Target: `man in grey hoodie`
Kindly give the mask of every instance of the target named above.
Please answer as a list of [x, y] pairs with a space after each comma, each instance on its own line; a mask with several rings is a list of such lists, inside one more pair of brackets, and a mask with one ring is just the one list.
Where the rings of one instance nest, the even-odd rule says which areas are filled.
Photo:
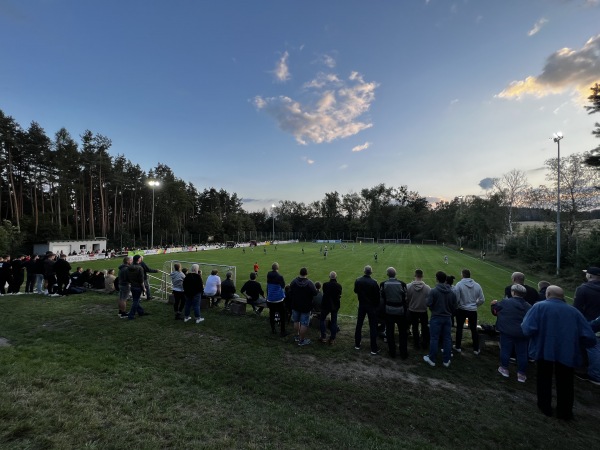
[[472, 279], [470, 270], [462, 269], [462, 278], [456, 285], [454, 290], [456, 295], [458, 308], [456, 312], [456, 341], [454, 349], [458, 353], [462, 352], [461, 345], [464, 325], [466, 320], [468, 320], [468, 326], [471, 332], [473, 345], [473, 353], [478, 356], [480, 352], [479, 337], [477, 329], [477, 308], [483, 304], [485, 300], [481, 286]]
[[428, 297], [427, 304], [431, 312], [430, 329], [430, 347], [429, 354], [423, 357], [424, 361], [433, 367], [437, 364], [435, 362], [437, 355], [440, 337], [442, 338], [443, 344], [443, 364], [446, 368], [450, 366], [451, 351], [452, 342], [451, 337], [451, 317], [456, 309], [456, 296], [453, 291], [451, 286], [445, 283], [447, 275], [441, 271], [436, 272], [436, 280], [438, 284], [431, 290]]
[[[417, 350], [421, 348], [428, 349], [430, 337], [428, 321], [429, 321], [427, 310], [427, 298], [431, 289], [428, 285], [423, 282], [423, 271], [418, 268], [415, 272], [415, 280], [407, 285], [407, 298], [410, 321], [412, 327], [412, 331], [414, 346]], [[419, 323], [421, 327], [421, 335], [419, 335]]]

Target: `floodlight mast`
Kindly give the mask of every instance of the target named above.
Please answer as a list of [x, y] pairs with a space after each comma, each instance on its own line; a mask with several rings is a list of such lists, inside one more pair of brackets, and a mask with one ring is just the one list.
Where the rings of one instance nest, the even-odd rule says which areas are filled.
[[564, 137], [562, 132], [558, 132], [553, 134], [553, 140], [557, 145], [558, 154], [557, 163], [557, 208], [556, 231], [557, 235], [556, 266], [556, 274], [558, 277], [560, 270], [561, 243], [560, 236], [561, 238], [561, 231], [560, 214], [561, 210], [560, 201], [560, 142]]
[[148, 183], [152, 190], [152, 209], [151, 230], [151, 248], [154, 248], [153, 242], [154, 234], [154, 224], [155, 202], [155, 188], [159, 186], [160, 186], [160, 181], [156, 180], [149, 180]]

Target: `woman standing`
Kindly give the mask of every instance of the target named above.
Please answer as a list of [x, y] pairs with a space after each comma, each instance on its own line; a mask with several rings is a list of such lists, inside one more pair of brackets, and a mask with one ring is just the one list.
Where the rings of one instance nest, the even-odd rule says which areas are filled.
[[181, 266], [178, 262], [173, 265], [174, 270], [170, 273], [170, 277], [172, 281], [172, 289], [174, 300], [174, 304], [173, 304], [175, 315], [175, 320], [182, 320], [182, 312], [184, 308], [185, 304], [185, 297], [183, 283], [185, 278], [185, 274], [181, 270]]

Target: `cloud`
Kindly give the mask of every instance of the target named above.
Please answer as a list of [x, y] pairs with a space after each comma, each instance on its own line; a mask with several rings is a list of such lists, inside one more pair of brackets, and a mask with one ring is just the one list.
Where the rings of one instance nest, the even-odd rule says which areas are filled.
[[371, 144], [370, 142], [365, 142], [364, 144], [357, 146], [356, 146], [352, 148], [352, 152], [359, 152], [365, 150], [369, 148]]
[[533, 36], [538, 33], [541, 29], [548, 21], [547, 19], [543, 18], [542, 18], [536, 22], [533, 27], [528, 33], [528, 36]]
[[459, 100], [457, 99], [453, 99], [452, 101], [451, 99], [450, 105], [453, 105], [459, 102]]
[[483, 179], [479, 182], [479, 185], [482, 189], [487, 190], [491, 189], [493, 187], [494, 183], [494, 178], [488, 177]]
[[282, 82], [289, 80], [291, 76], [289, 71], [288, 62], [289, 55], [287, 51], [285, 51], [282, 56], [276, 64], [275, 69], [272, 71], [277, 81]]
[[528, 76], [524, 80], [514, 81], [506, 88], [496, 96], [497, 98], [518, 99], [526, 95], [532, 95], [540, 98], [552, 94], [556, 94], [571, 90], [577, 91], [585, 99], [589, 94], [589, 87], [596, 82], [600, 81], [600, 34], [589, 39], [580, 50], [575, 50], [568, 48], [560, 49], [548, 57], [541, 74], [537, 76]]
[[336, 65], [336, 61], [334, 57], [330, 55], [326, 54], [325, 54], [318, 56], [318, 57], [316, 61], [317, 63], [322, 64], [330, 69], [333, 69]]
[[256, 96], [252, 101], [257, 109], [264, 111], [276, 120], [280, 129], [293, 135], [298, 143], [304, 145], [310, 142], [318, 144], [352, 136], [364, 130], [372, 127], [372, 123], [358, 119], [368, 111], [375, 98], [375, 91], [378, 86], [377, 82], [366, 82], [358, 72], [352, 72], [347, 79], [342, 79], [333, 74], [319, 74], [316, 79], [304, 84], [307, 100], [303, 102], [284, 95], [269, 97]]
[[341, 170], [345, 170], [349, 167], [348, 164], [343, 164], [337, 169]]
[[309, 157], [304, 156], [304, 157], [300, 158], [304, 161], [309, 165], [315, 164], [314, 163], [315, 161], [311, 159], [307, 158]]

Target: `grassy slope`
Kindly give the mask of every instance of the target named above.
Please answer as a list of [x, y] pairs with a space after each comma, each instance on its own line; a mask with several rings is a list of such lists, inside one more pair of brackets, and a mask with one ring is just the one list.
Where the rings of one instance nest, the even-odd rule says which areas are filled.
[[[116, 297], [91, 293], [53, 300], [36, 296], [8, 296], [0, 299], [0, 335], [13, 345], [0, 349], [0, 442], [2, 448], [218, 448], [441, 448], [475, 446], [482, 448], [539, 448], [551, 442], [554, 448], [594, 448], [596, 441], [592, 432], [600, 415], [598, 387], [576, 381], [576, 421], [566, 424], [539, 414], [535, 406], [535, 367], [530, 367], [530, 380], [522, 386], [513, 377], [505, 381], [496, 373], [498, 349], [494, 342], [488, 343], [479, 358], [467, 352], [454, 358], [451, 368], [430, 368], [421, 361], [422, 352], [413, 351], [406, 362], [372, 356], [352, 349], [353, 319], [344, 317], [336, 347], [316, 345], [303, 348], [293, 345], [291, 338], [281, 339], [270, 335], [267, 317], [235, 316], [211, 309], [201, 325], [173, 321], [169, 305], [151, 301], [146, 307], [153, 315], [130, 322], [116, 319]], [[257, 258], [263, 280], [266, 267], [275, 259], [282, 263], [282, 272], [290, 282], [300, 265], [308, 265], [312, 280], [323, 280], [330, 269], [337, 270], [344, 284], [344, 313], [354, 315], [356, 303], [350, 286], [364, 264], [372, 262], [373, 246], [331, 252], [326, 262], [319, 256], [317, 244], [306, 244], [303, 258], [299, 246], [280, 247], [267, 253], [242, 254], [239, 249], [204, 253], [202, 260], [217, 258], [220, 263], [238, 265], [238, 286]], [[376, 275], [380, 280], [387, 265], [394, 265], [403, 279], [408, 279], [416, 258], [429, 275], [443, 266], [443, 249], [387, 246], [384, 254], [380, 249]], [[488, 298], [500, 295], [510, 274], [451, 252], [449, 266], [456, 275], [467, 260], [475, 278], [483, 284]], [[159, 259], [172, 259], [172, 255], [145, 259], [152, 267], [160, 267]]]

